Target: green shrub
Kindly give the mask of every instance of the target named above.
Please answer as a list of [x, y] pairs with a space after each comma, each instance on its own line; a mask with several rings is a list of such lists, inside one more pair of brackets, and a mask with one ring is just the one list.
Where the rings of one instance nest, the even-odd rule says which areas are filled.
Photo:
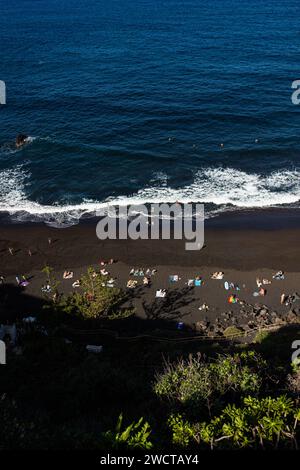
[[132, 449], [143, 449], [148, 450], [152, 448], [152, 444], [149, 438], [151, 431], [150, 425], [141, 418], [137, 423], [133, 422], [126, 428], [122, 432], [123, 417], [121, 413], [117, 422], [116, 429], [113, 431], [108, 431], [102, 435], [104, 442], [106, 448], [117, 449], [123, 448]]
[[206, 362], [198, 358], [190, 357], [188, 361], [181, 360], [176, 365], [167, 364], [163, 373], [157, 375], [154, 390], [157, 395], [172, 402], [177, 402], [192, 408], [194, 408], [205, 403], [209, 406], [211, 399], [223, 396], [228, 391], [242, 394], [249, 393], [257, 393], [261, 387], [262, 379], [262, 374], [266, 365], [264, 361], [257, 355], [253, 352], [244, 352], [231, 356], [230, 355], [220, 356], [214, 361]]
[[243, 399], [243, 404], [240, 408], [235, 405], [228, 405], [219, 416], [211, 420], [209, 424], [203, 423], [200, 426], [200, 439], [212, 448], [232, 448], [259, 447], [263, 448], [267, 447], [276, 448], [280, 445], [297, 448], [296, 433], [300, 416], [300, 410], [296, 408], [292, 400], [284, 396], [273, 398], [269, 397], [261, 399], [249, 397]]
[[175, 446], [184, 448], [189, 446], [190, 442], [196, 438], [196, 434], [192, 424], [187, 421], [183, 419], [182, 415], [178, 414], [176, 415], [172, 414], [168, 420], [168, 426], [172, 432], [172, 442]]

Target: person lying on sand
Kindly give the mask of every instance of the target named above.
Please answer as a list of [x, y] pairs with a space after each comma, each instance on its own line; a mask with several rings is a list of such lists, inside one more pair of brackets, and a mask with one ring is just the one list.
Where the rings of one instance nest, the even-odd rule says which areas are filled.
[[101, 266], [110, 265], [114, 264], [116, 261], [112, 258], [107, 261], [105, 260], [100, 260], [100, 262], [99, 262]]
[[209, 310], [209, 306], [205, 303], [203, 303], [198, 309], [200, 311], [204, 311], [202, 310], [207, 311]]
[[211, 279], [213, 279], [218, 280], [223, 279], [224, 275], [224, 272], [216, 272], [211, 275]]
[[265, 289], [261, 287], [259, 291], [259, 295], [261, 296], [265, 296], [267, 292], [266, 289]]
[[19, 283], [20, 288], [21, 287], [27, 287], [29, 285], [29, 281], [25, 279], [23, 280]]
[[68, 270], [64, 271], [63, 275], [63, 279], [72, 279], [73, 277], [73, 272], [71, 271], [66, 271]]
[[109, 273], [106, 269], [105, 271], [105, 267], [104, 269], [100, 270], [101, 275], [105, 276], [109, 274]]
[[137, 285], [137, 281], [133, 280], [129, 279], [131, 280], [128, 280], [127, 284], [127, 288], [132, 289], [134, 289]]
[[110, 288], [114, 287], [115, 278], [114, 280], [114, 278], [110, 278], [106, 283], [104, 281], [101, 285], [104, 287], [110, 287]]
[[238, 303], [239, 300], [237, 296], [233, 294], [229, 296], [228, 301], [229, 303], [233, 304]]
[[282, 306], [285, 302], [286, 298], [287, 297], [285, 293], [283, 293], [282, 295], [281, 293], [280, 302]]
[[167, 293], [166, 289], [160, 289], [156, 291], [156, 297], [159, 298], [163, 298], [165, 297]]
[[72, 287], [75, 288], [81, 287], [80, 286], [80, 280], [76, 280], [76, 281], [72, 283]]
[[42, 285], [41, 291], [45, 293], [51, 293], [52, 290], [50, 285], [48, 284], [43, 286]]
[[290, 307], [291, 309], [292, 304], [300, 300], [300, 298], [296, 291], [292, 294], [288, 295], [282, 294], [281, 297], [281, 304], [285, 304], [285, 305]]
[[284, 272], [282, 271], [278, 271], [273, 277], [273, 279], [280, 280], [284, 280], [285, 276], [284, 277]]
[[260, 278], [256, 278], [256, 283], [259, 288], [263, 286], [261, 285], [267, 285], [271, 284], [271, 280], [270, 282], [269, 280], [265, 278], [262, 281]]
[[149, 287], [150, 285], [150, 280], [146, 275], [143, 279], [143, 283], [144, 285]]

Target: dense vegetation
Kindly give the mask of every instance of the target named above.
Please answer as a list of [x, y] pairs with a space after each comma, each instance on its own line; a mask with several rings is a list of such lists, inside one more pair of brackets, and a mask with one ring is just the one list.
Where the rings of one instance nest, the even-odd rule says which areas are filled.
[[[88, 352], [84, 346], [90, 341], [89, 333], [84, 333], [92, 320], [94, 326], [114, 328], [119, 332], [131, 331], [139, 321], [120, 307], [125, 297], [123, 292], [103, 286], [103, 281], [89, 270], [81, 282], [81, 289], [68, 298], [59, 295], [46, 299], [46, 308], [42, 308], [37, 322], [21, 329], [22, 354], [8, 353], [8, 365], [1, 369], [0, 390], [0, 449], [87, 449], [161, 451], [168, 449], [202, 450], [211, 449], [297, 449], [299, 444], [300, 394], [300, 367], [291, 365], [291, 342], [299, 336], [299, 330], [283, 328], [249, 345], [230, 342], [222, 343], [204, 343], [199, 340], [191, 342], [174, 338], [164, 342], [142, 337], [129, 340], [107, 336], [99, 330], [98, 343], [103, 344], [103, 353], [96, 355]], [[58, 290], [58, 286], [52, 277], [51, 270], [47, 269], [46, 274], [52, 286], [52, 294]], [[158, 324], [152, 324], [153, 331], [158, 329]], [[175, 329], [173, 335], [181, 335]]]

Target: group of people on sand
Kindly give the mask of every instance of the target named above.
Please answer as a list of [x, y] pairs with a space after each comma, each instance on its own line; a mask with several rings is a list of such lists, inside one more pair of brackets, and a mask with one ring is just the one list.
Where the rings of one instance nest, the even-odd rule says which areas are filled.
[[148, 277], [155, 275], [157, 271], [154, 267], [154, 269], [148, 268], [146, 270], [142, 268], [132, 268], [129, 274], [130, 276], [141, 277], [147, 276]]
[[[142, 282], [144, 286], [151, 287], [151, 276], [153, 276], [157, 273], [157, 269], [149, 268], [145, 269], [141, 268], [132, 268], [130, 271], [130, 276], [143, 278]], [[256, 280], [256, 284], [260, 291], [254, 293], [253, 295], [264, 296], [268, 293], [264, 287], [273, 283], [265, 277], [261, 279], [257, 276]], [[297, 300], [300, 300], [300, 298], [297, 293], [290, 295], [282, 294], [280, 300], [281, 304], [290, 305]], [[188, 280], [187, 284], [192, 286], [202, 285], [203, 283], [201, 276], [195, 276], [195, 279]], [[235, 293], [230, 293], [228, 300], [229, 303], [234, 304], [243, 303]], [[129, 289], [135, 289], [138, 285], [138, 280], [130, 278], [125, 286]], [[211, 279], [218, 280], [223, 280], [225, 273], [221, 271], [211, 273]], [[156, 298], [165, 298], [167, 294], [167, 289], [157, 289], [155, 295]], [[229, 290], [240, 290], [239, 286], [231, 282], [225, 282], [225, 289]], [[283, 271], [278, 271], [273, 277], [273, 279], [282, 280], [285, 278]], [[94, 276], [100, 275], [104, 276], [109, 275], [109, 272], [102, 268], [99, 273], [94, 272]], [[113, 287], [115, 282], [114, 278], [110, 278], [104, 285], [108, 287]], [[65, 271], [64, 275], [64, 279], [69, 279], [73, 277], [73, 271]], [[205, 303], [198, 309], [208, 311], [210, 307]], [[100, 262], [101, 265], [111, 264], [115, 261], [111, 260], [107, 262]], [[169, 278], [180, 280], [179, 276], [169, 276]], [[76, 287], [80, 285], [80, 281], [76, 281]], [[247, 286], [243, 285], [244, 289]], [[190, 281], [194, 281], [191, 284]]]
[[[147, 286], [151, 286], [151, 280], [150, 276], [156, 273], [156, 269], [131, 268], [130, 272], [130, 276], [139, 277], [143, 277], [143, 284]], [[241, 291], [240, 287], [236, 284], [232, 282], [224, 281], [224, 288], [229, 291], [230, 295], [227, 297], [227, 301], [231, 304], [236, 304], [243, 303], [239, 298], [237, 294], [231, 291]], [[267, 288], [265, 287], [273, 283], [269, 279], [257, 277], [256, 280], [256, 284], [258, 288], [258, 291], [253, 292], [253, 296], [263, 297], [267, 295]], [[202, 286], [204, 283], [202, 277], [198, 275], [193, 279], [189, 279], [186, 284], [191, 287], [198, 286]], [[288, 295], [282, 294], [281, 299], [281, 304], [285, 304], [287, 305], [295, 301], [295, 297], [298, 299], [298, 294]], [[214, 280], [222, 280], [226, 274], [222, 271], [216, 271], [209, 276]], [[130, 289], [136, 288], [139, 280], [129, 279], [126, 287]], [[283, 271], [279, 271], [271, 277], [275, 280], [284, 280], [285, 276]], [[164, 289], [158, 289], [156, 292], [156, 297], [162, 298], [167, 295], [167, 291]], [[179, 275], [170, 275], [168, 280], [172, 283], [180, 280]], [[204, 304], [199, 310], [203, 309], [207, 311], [209, 308], [207, 304]], [[243, 288], [245, 289], [247, 285], [243, 284]]]
[[[93, 270], [92, 275], [93, 279], [99, 276], [105, 277], [110, 275], [110, 273], [104, 268], [98, 272], [97, 270]], [[112, 277], [108, 279], [104, 281], [103, 280], [102, 286], [105, 287], [114, 287], [115, 285], [115, 279]], [[74, 275], [73, 271], [67, 270], [65, 270], [63, 274], [63, 279], [66, 280], [73, 279]], [[78, 279], [72, 283], [72, 288], [76, 288], [80, 287], [81, 283], [80, 279]], [[108, 262], [104, 264], [113, 264], [114, 260], [111, 260]], [[101, 266], [104, 266], [103, 262], [99, 262]]]
[[[143, 286], [148, 287], [152, 286], [152, 278], [157, 272], [157, 268], [138, 268], [132, 267], [129, 272], [130, 278], [126, 285], [127, 289], [135, 289], [141, 280]], [[252, 293], [254, 297], [263, 297], [267, 295], [267, 291], [266, 287], [277, 281], [281, 281], [285, 279], [285, 273], [281, 270], [272, 275], [272, 281], [264, 277], [256, 277], [256, 285], [258, 289]], [[100, 276], [105, 278], [102, 285], [106, 287], [115, 287], [115, 278], [111, 277], [109, 272], [106, 268], [106, 266], [114, 264], [116, 261], [112, 258], [108, 260], [101, 259], [99, 262], [101, 269], [97, 270], [95, 269], [92, 275], [94, 277]], [[237, 294], [232, 291], [240, 291], [239, 286], [231, 282], [225, 281], [224, 286], [228, 293], [227, 301], [232, 304], [238, 303], [242, 303]], [[296, 301], [300, 300], [300, 298], [296, 292], [289, 296], [284, 293], [280, 296], [280, 304], [289, 306]], [[194, 279], [189, 279], [186, 283], [190, 287], [198, 286], [202, 286], [204, 282], [201, 276], [197, 275]], [[16, 280], [19, 287], [25, 287], [29, 285], [29, 280], [23, 275], [20, 279], [17, 275]], [[223, 280], [225, 275], [224, 271], [216, 271], [209, 276], [213, 280]], [[64, 280], [72, 280], [74, 277], [74, 272], [66, 269], [62, 276]], [[167, 294], [167, 289], [157, 289], [155, 296], [159, 298], [164, 298]], [[50, 293], [52, 289], [50, 284], [46, 284], [41, 287], [42, 293]], [[80, 288], [81, 282], [79, 278], [72, 283], [72, 288]], [[181, 279], [178, 275], [173, 275], [169, 277], [169, 282], [175, 282]], [[207, 311], [209, 307], [204, 303], [203, 306], [198, 308]], [[15, 251], [12, 247], [8, 248], [10, 254], [14, 255]], [[0, 284], [4, 284], [5, 278], [0, 275]], [[48, 240], [49, 246], [52, 242], [50, 237]], [[246, 284], [241, 287], [246, 288]]]
[[[130, 271], [129, 275], [131, 276], [138, 277], [143, 277], [143, 281], [142, 281], [144, 286], [149, 287], [151, 286], [151, 277], [155, 275], [157, 271], [155, 268], [149, 268], [145, 269], [141, 268], [132, 268]], [[129, 279], [126, 286], [128, 289], [132, 289], [136, 288], [138, 284], [138, 280]]]
[[100, 260], [99, 264], [102, 266], [111, 265], [115, 263], [117, 261], [112, 258], [107, 261], [103, 260]]
[[[11, 256], [14, 256], [18, 251], [22, 251], [20, 250], [15, 251], [15, 250], [12, 246], [8, 247], [8, 251]], [[28, 248], [27, 253], [29, 257], [32, 257], [34, 254], [30, 248]], [[52, 244], [52, 238], [50, 237], [48, 237], [47, 242], [48, 240], [48, 245], [51, 246]]]
[[[127, 288], [132, 289], [136, 288], [138, 284], [138, 282], [137, 280], [129, 279], [126, 286]], [[151, 281], [150, 277], [146, 276], [144, 276], [142, 281], [144, 286], [149, 287], [151, 286]]]

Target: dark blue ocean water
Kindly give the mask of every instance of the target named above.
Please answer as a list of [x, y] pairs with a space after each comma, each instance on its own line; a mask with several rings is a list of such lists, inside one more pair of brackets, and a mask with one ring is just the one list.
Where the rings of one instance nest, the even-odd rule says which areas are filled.
[[[0, 0], [0, 77], [7, 85], [7, 104], [0, 107], [0, 211], [9, 210], [14, 220], [76, 221], [80, 215], [94, 210], [105, 202], [120, 203], [162, 201], [183, 201], [206, 202], [208, 212], [245, 207], [258, 207], [281, 204], [298, 205], [300, 197], [300, 139], [299, 135], [300, 107], [291, 104], [292, 82], [300, 77], [300, 29], [298, 1], [260, 0], [9, 0]], [[21, 150], [15, 151], [10, 146], [19, 131], [30, 135], [30, 142]]]

